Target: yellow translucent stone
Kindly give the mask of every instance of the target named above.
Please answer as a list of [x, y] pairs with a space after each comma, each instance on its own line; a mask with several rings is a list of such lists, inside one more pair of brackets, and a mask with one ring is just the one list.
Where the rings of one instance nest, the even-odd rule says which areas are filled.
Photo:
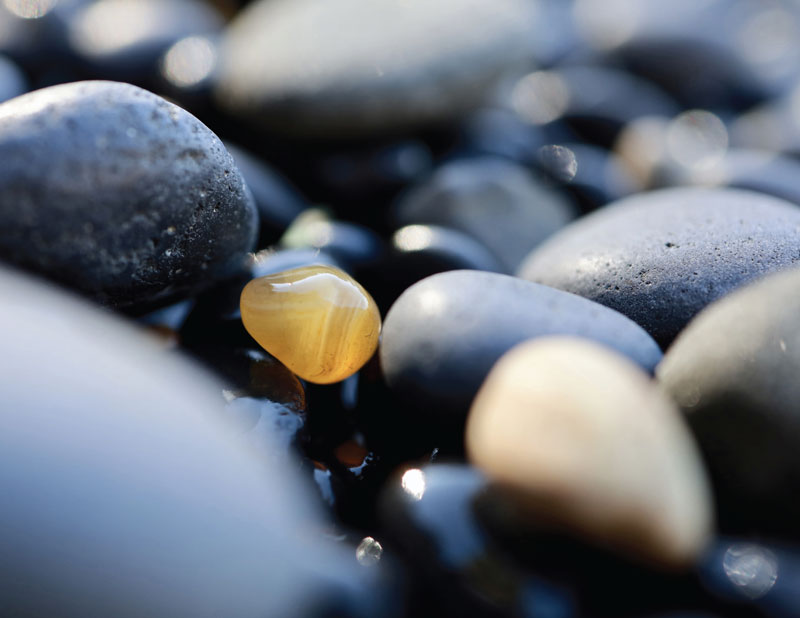
[[261, 346], [300, 377], [310, 382], [322, 384], [338, 382], [357, 372], [371, 357], [377, 348], [381, 323], [379, 310], [373, 299], [360, 284], [343, 271], [333, 267], [317, 265], [292, 269], [252, 280], [244, 288], [240, 301], [242, 320], [247, 331]]

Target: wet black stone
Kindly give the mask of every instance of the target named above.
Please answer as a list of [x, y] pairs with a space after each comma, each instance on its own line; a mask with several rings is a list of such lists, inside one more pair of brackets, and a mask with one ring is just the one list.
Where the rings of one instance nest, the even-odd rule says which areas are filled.
[[484, 157], [453, 161], [438, 168], [431, 177], [410, 189], [395, 206], [394, 217], [399, 226], [424, 223], [440, 225], [462, 231], [476, 238], [495, 254], [508, 270], [513, 271], [529, 251], [566, 224], [575, 216], [574, 208], [567, 197], [538, 181], [524, 168], [510, 161], [497, 158]]
[[259, 214], [261, 228], [258, 247], [264, 247], [277, 241], [287, 228], [308, 205], [302, 196], [277, 172], [251, 154], [238, 147], [226, 142], [225, 147], [233, 158], [254, 198]]
[[800, 210], [795, 205], [766, 195], [730, 189], [681, 188], [658, 191], [628, 198], [588, 215], [530, 254], [518, 271], [521, 277], [580, 295], [623, 313], [646, 329], [662, 347], [667, 347], [690, 319], [709, 303], [756, 277], [790, 266], [800, 258]]
[[506, 275], [476, 271], [451, 271], [426, 278], [408, 289], [391, 308], [384, 322], [380, 354], [382, 369], [390, 387], [415, 405], [437, 414], [463, 420], [475, 394], [494, 363], [510, 348], [526, 339], [549, 335], [571, 335], [588, 338], [611, 347], [629, 357], [647, 371], [652, 371], [661, 358], [659, 347], [641, 328], [621, 314], [571, 294]]
[[797, 522], [800, 517], [800, 462], [796, 448], [800, 441], [800, 413], [797, 406], [800, 395], [796, 375], [800, 368], [800, 338], [798, 329], [800, 272], [796, 268], [772, 275], [739, 290], [711, 305], [688, 325], [669, 350], [658, 369], [658, 378], [667, 392], [683, 410], [700, 446], [712, 479], [721, 530], [731, 533], [755, 532], [780, 537], [800, 538]]
[[231, 157], [214, 134], [192, 116], [151, 93], [129, 85], [111, 82], [80, 82], [37, 91], [0, 105], [0, 157], [5, 162], [0, 171], [0, 219], [4, 232], [0, 237], [0, 258], [69, 286], [102, 304], [131, 311], [192, 294], [238, 271], [254, 242], [258, 217], [251, 197]]
[[384, 315], [395, 300], [409, 287], [418, 281], [439, 272], [464, 269], [494, 272], [507, 272], [505, 268], [491, 252], [474, 238], [456, 230], [434, 225], [410, 225], [397, 230], [393, 235], [391, 241], [391, 252], [370, 284], [368, 289]]
[[356, 274], [360, 268], [373, 266], [383, 259], [386, 250], [383, 240], [371, 229], [360, 224], [336, 220], [322, 209], [308, 209], [294, 221], [281, 238], [280, 245], [286, 249], [302, 250], [309, 249], [329, 255], [339, 263], [344, 265], [348, 271]]
[[82, 71], [90, 78], [142, 82], [149, 84], [157, 79], [163, 54], [180, 39], [194, 35], [209, 35], [218, 32], [222, 26], [222, 18], [210, 4], [197, 0], [105, 0], [84, 5], [70, 16], [66, 25], [68, 41]]
[[410, 563], [419, 595], [426, 599], [426, 610], [442, 616], [509, 616], [566, 618], [579, 615], [571, 589], [525, 572], [508, 559], [506, 555], [491, 543], [473, 512], [473, 501], [487, 487], [483, 476], [470, 465], [456, 463], [428, 464], [409, 471], [388, 483], [380, 499], [380, 512], [387, 539]]

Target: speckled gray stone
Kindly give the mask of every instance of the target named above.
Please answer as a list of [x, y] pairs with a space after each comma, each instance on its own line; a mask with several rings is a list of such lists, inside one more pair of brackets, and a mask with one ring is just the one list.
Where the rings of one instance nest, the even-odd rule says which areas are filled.
[[758, 276], [790, 266], [800, 259], [800, 208], [777, 198], [747, 191], [727, 189], [679, 188], [657, 191], [624, 199], [583, 218], [561, 231], [527, 257], [518, 272], [521, 277], [584, 296], [623, 313], [644, 327], [663, 347], [667, 346], [692, 317], [708, 304]]
[[466, 415], [469, 405], [492, 366], [511, 347], [527, 339], [548, 335], [572, 335], [588, 338], [617, 350], [651, 373], [662, 356], [656, 344], [641, 328], [621, 314], [574, 295], [506, 275], [479, 271], [459, 270], [433, 275], [415, 284], [403, 293], [390, 309], [384, 322], [380, 352], [380, 360], [386, 381], [393, 390], [420, 406], [445, 414]]
[[254, 244], [258, 225], [255, 203], [232, 159], [216, 136], [193, 116], [153, 94], [130, 85], [111, 82], [78, 82], [40, 90], [0, 104], [0, 259], [41, 274], [77, 290], [102, 304], [133, 310], [171, 297], [186, 296], [235, 271]]
[[726, 531], [755, 531], [800, 537], [797, 523], [800, 518], [800, 366], [800, 269], [795, 268], [764, 278], [731, 294], [708, 307], [689, 323], [665, 356], [657, 371], [659, 381], [684, 411], [705, 455], [716, 489], [721, 524]]
[[221, 384], [186, 360], [164, 350], [151, 337], [103, 311], [0, 267], [0, 335], [4, 348], [0, 360], [0, 616], [203, 618], [223, 616], [300, 618], [325, 601], [329, 589], [339, 592], [358, 590], [361, 578], [373, 576], [359, 567], [352, 553], [322, 537], [325, 521], [308, 479], [300, 476], [297, 462], [271, 461], [269, 465], [225, 417]]
[[351, 135], [355, 132], [380, 131], [452, 119], [474, 108], [485, 99], [493, 84], [529, 54], [529, 38], [534, 35], [536, 19], [527, 0], [370, 0], [260, 0], [245, 8], [230, 24], [222, 42], [217, 89], [219, 103], [235, 113], [249, 115], [255, 122], [286, 133], [314, 135]]
[[509, 272], [514, 272], [522, 260], [531, 250], [574, 218], [577, 211], [566, 196], [536, 180], [524, 167], [503, 159], [491, 157], [478, 157], [454, 161], [442, 166], [430, 177], [410, 190], [395, 206], [394, 217], [398, 225], [426, 223], [441, 225], [459, 230], [477, 239], [492, 251]]

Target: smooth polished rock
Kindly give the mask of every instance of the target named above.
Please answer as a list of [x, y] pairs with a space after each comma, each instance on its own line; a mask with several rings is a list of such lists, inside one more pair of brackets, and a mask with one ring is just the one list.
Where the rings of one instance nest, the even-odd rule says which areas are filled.
[[797, 496], [800, 491], [800, 408], [800, 387], [796, 378], [800, 367], [800, 270], [794, 269], [772, 275], [739, 290], [713, 304], [691, 321], [672, 346], [658, 368], [658, 377], [666, 391], [684, 411], [701, 447], [714, 482], [722, 529], [729, 532], [751, 532], [800, 538], [797, 526], [800, 510]]
[[0, 614], [7, 616], [50, 616], [54, 618], [86, 616], [151, 617], [271, 616], [304, 617], [334, 593], [359, 588], [362, 576], [349, 553], [335, 546], [321, 534], [326, 525], [305, 479], [280, 461], [267, 466], [224, 418], [221, 386], [210, 375], [152, 342], [148, 336], [102, 310], [2, 268], [0, 274], [3, 354], [0, 358], [0, 495]]
[[255, 279], [246, 285], [241, 296], [241, 314], [245, 328], [258, 343], [300, 377], [313, 383], [326, 384], [341, 381], [359, 370], [370, 358], [377, 348], [381, 325], [378, 308], [366, 290], [346, 273], [336, 268], [320, 265], [293, 269]]
[[759, 276], [791, 266], [800, 259], [800, 209], [795, 205], [776, 198], [748, 191], [728, 189], [678, 188], [636, 195], [613, 204], [583, 218], [556, 235], [526, 258], [518, 272], [521, 277], [580, 295], [617, 310], [634, 320], [650, 333], [662, 347], [668, 346], [682, 328], [706, 305]]
[[517, 345], [497, 362], [478, 392], [468, 418], [465, 439], [469, 459], [543, 525], [573, 530], [603, 544], [652, 562], [679, 567], [692, 563], [704, 548], [712, 528], [712, 504], [708, 484], [698, 452], [676, 406], [662, 394], [639, 367], [607, 348], [576, 338], [545, 338]]
[[[441, 0], [437, 2], [382, 0], [365, 4], [359, 0], [335, 0], [321, 4], [312, 0], [261, 0], [244, 9], [229, 25], [222, 44], [217, 94], [219, 102], [232, 112], [251, 117], [254, 122], [285, 133], [328, 136], [383, 131], [454, 119], [479, 105], [495, 82], [529, 54], [527, 38], [533, 36], [536, 18], [529, 3], [522, 0]], [[454, 15], [459, 17], [458, 29], [452, 27]]]
[[637, 325], [619, 313], [571, 294], [506, 275], [477, 271], [462, 270], [436, 274], [417, 283], [404, 292], [386, 315], [380, 351], [381, 364], [387, 385], [418, 407], [433, 410], [438, 415], [450, 415], [463, 419], [475, 394], [494, 363], [510, 348], [526, 339], [557, 334], [585, 337], [606, 344], [628, 356], [647, 371], [652, 371], [661, 358], [661, 352], [656, 343]]
[[0, 259], [72, 287], [101, 304], [134, 311], [141, 307], [193, 293], [239, 270], [256, 237], [258, 222], [254, 203], [233, 161], [216, 136], [193, 116], [155, 95], [131, 85], [112, 82], [80, 82], [46, 88], [0, 104], [0, 225]]
[[452, 161], [438, 168], [431, 177], [410, 189], [395, 206], [394, 217], [399, 225], [422, 224], [435, 224], [459, 230], [473, 236], [493, 252], [509, 271], [514, 271], [527, 253], [570, 221], [577, 213], [568, 198], [534, 178], [525, 168], [510, 161], [492, 157], [478, 158]]

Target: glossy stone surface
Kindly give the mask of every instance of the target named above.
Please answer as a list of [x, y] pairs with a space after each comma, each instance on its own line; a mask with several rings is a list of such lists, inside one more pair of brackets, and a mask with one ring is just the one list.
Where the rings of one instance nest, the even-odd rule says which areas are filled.
[[661, 358], [661, 352], [655, 342], [637, 325], [619, 313], [574, 295], [505, 275], [478, 271], [461, 270], [437, 274], [418, 282], [403, 293], [386, 315], [380, 352], [381, 365], [387, 384], [415, 406], [430, 410], [432, 415], [452, 415], [463, 420], [475, 394], [494, 363], [511, 347], [529, 338], [559, 334], [585, 337], [606, 344], [628, 356], [647, 371], [652, 371]]
[[0, 269], [0, 312], [4, 345], [0, 404], [0, 492], [4, 498], [0, 514], [0, 614], [8, 616], [88, 616], [151, 617], [270, 616], [304, 617], [331, 596], [360, 590], [365, 576], [348, 552], [321, 536], [325, 523], [307, 483], [290, 464], [275, 462], [267, 466], [223, 418], [221, 387], [209, 374], [152, 343], [148, 337], [115, 317], [44, 285]]
[[435, 224], [459, 230], [474, 237], [494, 253], [508, 271], [514, 271], [527, 253], [570, 221], [577, 213], [568, 198], [535, 179], [525, 168], [510, 161], [492, 157], [479, 158], [452, 161], [440, 167], [426, 180], [412, 187], [396, 204], [393, 216], [399, 225], [420, 224]]
[[580, 615], [570, 591], [565, 587], [555, 585], [545, 579], [526, 572], [512, 561], [503, 550], [492, 543], [475, 516], [472, 505], [487, 486], [486, 478], [474, 467], [461, 463], [434, 463], [415, 468], [407, 468], [388, 481], [380, 498], [381, 521], [387, 532], [386, 545], [393, 547], [413, 565], [413, 583], [425, 591], [418, 595], [426, 600], [426, 606], [417, 609], [426, 615], [495, 617], [505, 615], [532, 618], [543, 616], [566, 618]]
[[665, 348], [691, 318], [705, 306], [738, 287], [762, 275], [789, 267], [800, 259], [800, 210], [794, 204], [762, 194], [731, 189], [677, 188], [642, 194], [624, 199], [585, 217], [556, 235], [527, 258], [518, 271], [521, 277], [583, 296], [621, 312], [638, 323]]
[[800, 467], [798, 448], [800, 441], [800, 386], [796, 377], [800, 368], [800, 302], [797, 292], [800, 282], [800, 270], [794, 269], [772, 275], [739, 290], [711, 305], [691, 321], [675, 342], [658, 368], [658, 378], [666, 391], [684, 411], [701, 447], [714, 482], [722, 530], [731, 533], [752, 532], [800, 538], [796, 523], [799, 517]]
[[0, 104], [0, 158], [5, 162], [0, 170], [0, 259], [58, 281], [103, 304], [132, 311], [206, 288], [240, 269], [256, 238], [258, 219], [252, 199], [233, 161], [216, 136], [193, 116], [153, 94], [133, 86], [114, 82], [78, 82], [39, 90]]
[[712, 507], [709, 486], [697, 451], [677, 409], [632, 362], [597, 344], [573, 338], [544, 338], [514, 347], [500, 359], [489, 374], [473, 402], [468, 419], [465, 440], [470, 460], [543, 526], [572, 529], [592, 539], [648, 561], [673, 566], [687, 566], [703, 551], [712, 527]]
[[[229, 109], [282, 132], [318, 135], [351, 135], [357, 132], [378, 132], [455, 118], [479, 104], [490, 87], [519, 60], [526, 56], [527, 37], [532, 35], [535, 16], [525, 0], [441, 0], [434, 5], [425, 1], [363, 3], [359, 0], [335, 0], [321, 4], [310, 0], [263, 0], [246, 7], [228, 27], [223, 43], [217, 92], [219, 102]], [[459, 28], [450, 28], [454, 13], [461, 16]]]
[[370, 295], [351, 277], [339, 269], [323, 266], [309, 266], [262, 277], [247, 284], [241, 295], [241, 315], [246, 329], [258, 343], [300, 377], [311, 382], [323, 384], [341, 381], [359, 370], [373, 354], [377, 347], [381, 324], [379, 312]]

